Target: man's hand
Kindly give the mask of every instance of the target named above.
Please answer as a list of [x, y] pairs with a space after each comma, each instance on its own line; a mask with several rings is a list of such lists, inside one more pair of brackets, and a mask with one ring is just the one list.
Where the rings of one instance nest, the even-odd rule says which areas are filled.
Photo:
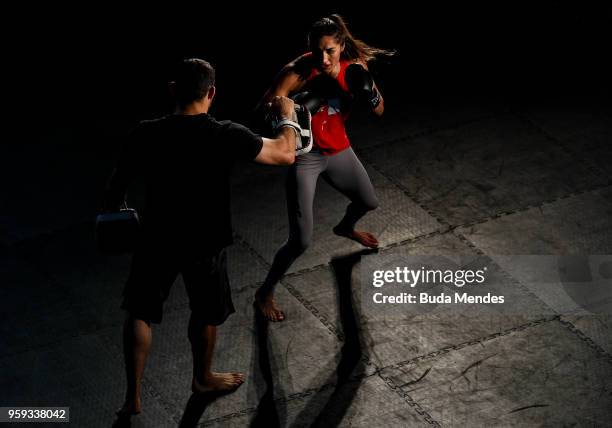
[[271, 113], [276, 116], [280, 118], [286, 119], [290, 119], [294, 116], [295, 108], [294, 101], [287, 97], [281, 96], [275, 96], [268, 105]]

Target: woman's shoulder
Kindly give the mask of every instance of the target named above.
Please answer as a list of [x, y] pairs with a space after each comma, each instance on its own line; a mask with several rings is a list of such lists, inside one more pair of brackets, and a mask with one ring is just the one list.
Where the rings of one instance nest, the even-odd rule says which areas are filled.
[[307, 52], [303, 54], [294, 59], [290, 64], [291, 64], [295, 67], [310, 67], [310, 68], [314, 67], [315, 63], [314, 62], [314, 57], [312, 53], [313, 52]]
[[303, 79], [308, 78], [312, 73], [315, 68], [316, 70], [314, 59], [312, 52], [306, 52], [295, 59], [286, 66], [291, 71], [299, 75]]

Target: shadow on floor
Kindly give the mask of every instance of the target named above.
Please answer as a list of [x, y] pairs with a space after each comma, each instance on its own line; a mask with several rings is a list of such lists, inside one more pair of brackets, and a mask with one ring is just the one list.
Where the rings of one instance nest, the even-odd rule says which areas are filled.
[[[256, 308], [254, 312], [256, 330], [258, 357], [258, 363], [264, 383], [263, 385], [259, 385], [258, 390], [266, 390], [261, 398], [257, 407], [256, 414], [250, 425], [252, 427], [266, 427], [273, 428], [282, 426], [278, 407], [279, 403], [274, 403], [274, 375], [272, 371], [274, 355], [269, 352], [269, 323], [261, 314]], [[284, 395], [281, 392], [280, 396]]]
[[229, 393], [225, 393], [221, 394], [217, 393], [213, 394], [192, 394], [186, 405], [183, 415], [179, 424], [180, 428], [196, 427], [198, 424], [206, 408], [219, 397]]
[[[344, 344], [341, 349], [339, 362], [335, 368], [328, 366], [321, 369], [320, 373], [334, 373], [324, 382], [319, 381], [306, 390], [316, 390], [299, 414], [293, 418], [296, 422], [291, 426], [335, 426], [339, 425], [355, 397], [361, 383], [360, 373], [365, 371], [362, 355], [361, 339], [351, 291], [351, 279], [353, 268], [360, 261], [362, 256], [374, 252], [371, 250], [364, 250], [331, 260], [330, 265], [335, 275], [337, 284], [337, 294], [340, 320], [344, 334]], [[269, 351], [268, 322], [260, 316], [256, 315], [259, 351], [259, 363], [266, 385], [266, 392], [262, 397], [257, 408], [257, 413], [250, 427], [283, 427], [278, 407], [280, 402], [274, 402], [274, 391], [272, 367]]]
[[[309, 400], [302, 411], [295, 419], [293, 427], [303, 426], [305, 420], [311, 420], [310, 427], [334, 427], [340, 425], [346, 413], [356, 396], [363, 379], [360, 375], [365, 372], [362, 347], [362, 332], [359, 327], [358, 321], [359, 317], [355, 310], [352, 293], [352, 275], [353, 269], [361, 260], [362, 256], [372, 254], [376, 250], [363, 250], [348, 255], [332, 259], [330, 265], [336, 278], [338, 303], [340, 320], [344, 337], [344, 344], [341, 349], [339, 362], [337, 366], [335, 375], [331, 375], [329, 379], [322, 385], [331, 385], [331, 388], [320, 388]], [[314, 384], [312, 390], [318, 387]]]

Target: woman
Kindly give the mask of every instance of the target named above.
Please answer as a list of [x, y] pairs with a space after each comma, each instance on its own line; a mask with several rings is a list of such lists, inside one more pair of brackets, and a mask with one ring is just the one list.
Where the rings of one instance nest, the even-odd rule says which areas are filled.
[[380, 116], [384, 110], [384, 102], [367, 69], [367, 63], [379, 55], [392, 55], [392, 52], [372, 47], [353, 37], [340, 15], [333, 15], [315, 22], [309, 31], [308, 42], [311, 51], [306, 53], [284, 67], [262, 99], [260, 106], [266, 105], [274, 96], [292, 96], [297, 103], [304, 105], [312, 112], [313, 147], [311, 151], [298, 157], [289, 172], [287, 184], [287, 198], [290, 231], [288, 239], [276, 254], [271, 268], [263, 284], [256, 292], [255, 305], [269, 321], [282, 321], [286, 317], [276, 305], [274, 298], [274, 287], [296, 259], [304, 252], [311, 242], [313, 229], [313, 202], [317, 178], [321, 175], [332, 186], [350, 199], [344, 218], [333, 229], [334, 234], [352, 239], [369, 248], [375, 248], [379, 245], [376, 237], [368, 232], [355, 230], [355, 225], [360, 218], [379, 205], [371, 182], [363, 166], [350, 146], [344, 124], [351, 106], [356, 102], [365, 104]]

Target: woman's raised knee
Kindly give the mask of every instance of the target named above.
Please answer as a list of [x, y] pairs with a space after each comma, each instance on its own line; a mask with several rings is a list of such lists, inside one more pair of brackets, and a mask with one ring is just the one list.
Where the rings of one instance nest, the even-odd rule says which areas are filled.
[[377, 209], [379, 206], [379, 202], [377, 198], [375, 197], [371, 198], [367, 199], [369, 200], [363, 201], [364, 208], [368, 211], [371, 211]]

